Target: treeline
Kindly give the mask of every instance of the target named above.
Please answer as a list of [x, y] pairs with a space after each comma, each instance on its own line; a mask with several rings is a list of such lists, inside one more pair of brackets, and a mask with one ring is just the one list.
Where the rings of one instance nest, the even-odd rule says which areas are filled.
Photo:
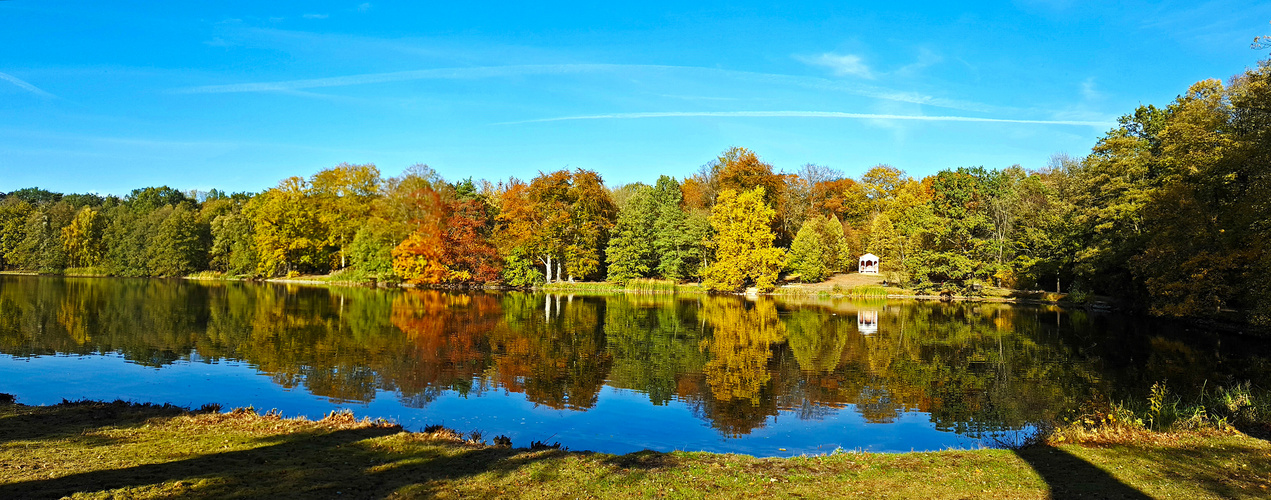
[[293, 177], [262, 193], [180, 192], [166, 187], [138, 189], [123, 198], [59, 194], [32, 188], [8, 193], [0, 203], [0, 266], [51, 273], [78, 268], [119, 276], [180, 276], [203, 270], [258, 277], [337, 271], [358, 278], [426, 284], [500, 282], [513, 287], [579, 279], [623, 283], [639, 278], [700, 281], [712, 290], [771, 289], [783, 272], [803, 281], [819, 281], [834, 273], [853, 270], [861, 252], [878, 254], [888, 280], [929, 292], [972, 293], [984, 285], [1069, 292], [1079, 298], [1094, 293], [1113, 295], [1157, 314], [1201, 317], [1239, 309], [1257, 323], [1271, 323], [1271, 254], [1267, 253], [1271, 191], [1267, 170], [1271, 157], [1271, 69], [1264, 63], [1224, 83], [1213, 79], [1198, 83], [1165, 107], [1142, 106], [1121, 118], [1084, 159], [1058, 155], [1042, 169], [961, 167], [919, 179], [882, 164], [855, 178], [826, 167], [807, 164], [793, 173], [779, 171], [745, 148], [731, 148], [686, 179], [661, 176], [653, 186], [636, 183], [608, 189], [597, 172], [579, 169], [542, 173], [529, 181], [447, 181], [422, 164], [387, 179], [372, 165], [339, 165], [306, 179]]

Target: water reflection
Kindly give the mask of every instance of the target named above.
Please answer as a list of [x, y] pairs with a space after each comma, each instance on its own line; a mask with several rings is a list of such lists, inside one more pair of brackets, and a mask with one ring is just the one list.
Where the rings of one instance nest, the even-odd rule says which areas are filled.
[[283, 387], [299, 388], [335, 402], [367, 402], [393, 393], [407, 407], [424, 408], [445, 394], [492, 396], [511, 392], [548, 409], [583, 413], [596, 407], [606, 386], [641, 393], [652, 407], [684, 403], [722, 437], [741, 437], [775, 424], [784, 413], [805, 421], [851, 411], [872, 424], [894, 424], [919, 411], [936, 429], [974, 438], [1018, 429], [1066, 414], [1090, 400], [1135, 398], [1159, 379], [1179, 391], [1238, 380], [1265, 380], [1271, 372], [1266, 343], [1184, 330], [1134, 318], [992, 304], [752, 300], [733, 297], [645, 295], [602, 297], [535, 294], [327, 288], [267, 284], [110, 279], [67, 279], [0, 276], [0, 352], [18, 357], [119, 353], [133, 363], [160, 368], [179, 360], [247, 362]]
[[859, 311], [857, 318], [858, 329], [862, 335], [870, 335], [878, 332], [878, 311], [872, 310], [866, 311]]

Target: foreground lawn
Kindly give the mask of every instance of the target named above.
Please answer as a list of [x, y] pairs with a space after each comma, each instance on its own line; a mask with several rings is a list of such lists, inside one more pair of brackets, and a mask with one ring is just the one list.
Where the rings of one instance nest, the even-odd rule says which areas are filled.
[[452, 432], [408, 433], [394, 425], [357, 420], [349, 415], [335, 415], [318, 422], [282, 418], [246, 411], [193, 413], [173, 407], [88, 402], [39, 407], [0, 403], [0, 498], [199, 498], [306, 498], [517, 497], [540, 498], [830, 498], [849, 497], [878, 498], [1265, 498], [1271, 495], [1271, 443], [1241, 434], [1145, 436], [1124, 438], [1117, 444], [1037, 446], [1020, 451], [992, 450], [894, 454], [845, 453], [826, 456], [771, 459], [699, 453], [639, 453], [624, 455], [502, 448], [465, 442]]

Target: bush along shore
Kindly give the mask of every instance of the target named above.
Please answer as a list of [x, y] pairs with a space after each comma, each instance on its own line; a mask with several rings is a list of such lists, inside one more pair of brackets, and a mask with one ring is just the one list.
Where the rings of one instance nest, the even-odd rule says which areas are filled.
[[[244, 409], [222, 412], [215, 405], [193, 410], [164, 405], [82, 401], [48, 406], [26, 406], [0, 394], [0, 498], [224, 498], [460, 498], [840, 498], [1066, 498], [1070, 497], [1153, 498], [1264, 498], [1271, 493], [1271, 443], [1222, 425], [1197, 425], [1163, 432], [1128, 416], [1117, 424], [1086, 418], [1017, 449], [955, 450], [893, 454], [838, 452], [828, 455], [762, 459], [739, 455], [648, 451], [622, 455], [568, 451], [556, 443], [511, 443], [505, 438], [461, 433], [434, 425], [423, 432], [406, 432], [394, 423], [357, 418], [349, 413], [334, 413], [315, 421]], [[1163, 405], [1148, 405], [1159, 413]]]

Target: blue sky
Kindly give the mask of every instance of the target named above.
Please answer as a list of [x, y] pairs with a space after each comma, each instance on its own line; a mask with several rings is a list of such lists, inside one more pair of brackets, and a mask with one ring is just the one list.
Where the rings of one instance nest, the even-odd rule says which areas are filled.
[[132, 188], [165, 184], [181, 189], [263, 190], [292, 175], [306, 176], [341, 162], [374, 163], [390, 176], [415, 163], [428, 163], [447, 178], [531, 178], [540, 171], [581, 167], [601, 172], [609, 185], [655, 180], [659, 173], [685, 177], [730, 146], [746, 146], [780, 169], [793, 171], [810, 162], [857, 176], [875, 164], [888, 163], [918, 177], [956, 166], [1041, 168], [1052, 153], [1083, 155], [1117, 118], [1141, 103], [1163, 105], [1201, 78], [1229, 78], [1268, 54], [1248, 48], [1254, 35], [1271, 34], [1271, 2], [1085, 2], [1074, 0], [998, 2], [891, 2], [880, 5], [804, 2], [641, 3], [627, 7], [595, 2], [552, 6], [529, 2], [473, 6], [458, 2], [88, 2], [0, 0], [0, 192], [34, 185], [63, 192], [125, 193]]

